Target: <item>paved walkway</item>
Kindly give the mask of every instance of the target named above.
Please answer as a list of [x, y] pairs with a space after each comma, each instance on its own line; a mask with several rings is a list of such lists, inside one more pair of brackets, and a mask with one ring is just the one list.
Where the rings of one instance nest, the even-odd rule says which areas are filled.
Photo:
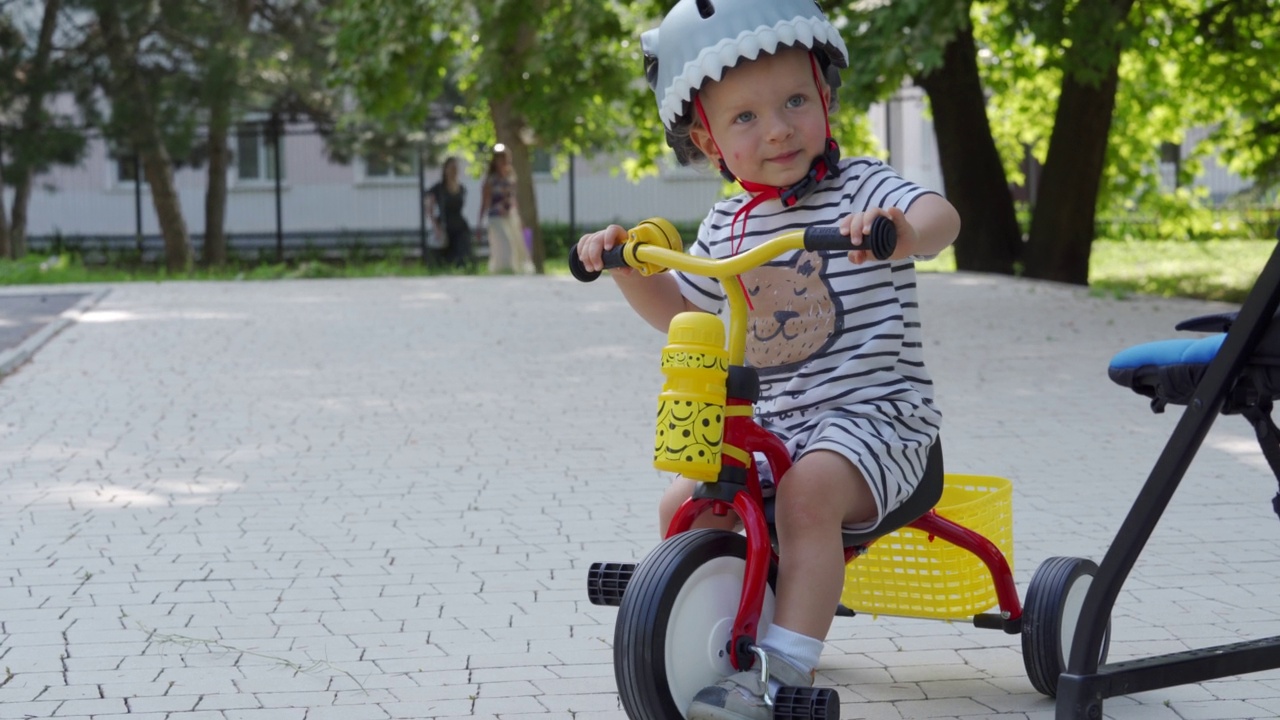
[[[663, 482], [647, 460], [660, 337], [629, 313], [608, 281], [586, 286], [556, 278], [443, 278], [433, 279], [134, 284], [69, 291], [109, 291], [0, 383], [0, 718], [134, 718], [184, 720], [359, 720], [388, 718], [621, 719], [611, 668], [613, 610], [586, 603], [584, 571], [592, 560], [638, 558], [656, 542], [654, 505]], [[1100, 558], [1178, 417], [1150, 414], [1144, 400], [1106, 381], [1105, 363], [1121, 347], [1169, 335], [1176, 320], [1223, 307], [1206, 303], [1096, 297], [1078, 288], [962, 274], [922, 278], [930, 358], [945, 413], [949, 471], [1007, 476], [1015, 481], [1016, 575], [1022, 592], [1038, 564], [1053, 554]], [[1114, 616], [1113, 660], [1280, 633], [1280, 527], [1268, 504], [1276, 488], [1242, 419], [1221, 418], [1122, 594]], [[819, 682], [841, 688], [845, 716], [887, 720], [930, 718], [1052, 719], [1053, 704], [1033, 691], [1024, 673], [1018, 638], [957, 623], [862, 617], [837, 619]], [[1280, 673], [1270, 672], [1108, 700], [1106, 716], [1131, 720], [1258, 718], [1280, 716]]]
[[19, 287], [0, 288], [0, 377], [29, 360], [32, 353], [76, 318], [80, 311], [93, 305], [101, 293], [67, 292], [59, 289]]

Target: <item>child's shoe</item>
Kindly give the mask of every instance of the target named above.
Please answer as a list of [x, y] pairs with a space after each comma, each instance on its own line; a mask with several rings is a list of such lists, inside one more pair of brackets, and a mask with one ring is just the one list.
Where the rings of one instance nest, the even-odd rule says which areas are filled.
[[781, 655], [766, 650], [770, 690], [763, 681], [759, 666], [737, 673], [699, 691], [694, 697], [687, 714], [687, 720], [772, 720], [773, 714], [772, 709], [764, 700], [765, 692], [774, 692], [780, 686], [811, 687], [814, 679], [814, 672], [806, 672]]

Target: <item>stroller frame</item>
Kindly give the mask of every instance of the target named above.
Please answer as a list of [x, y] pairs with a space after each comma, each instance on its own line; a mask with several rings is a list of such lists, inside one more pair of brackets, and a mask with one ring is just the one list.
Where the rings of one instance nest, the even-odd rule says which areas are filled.
[[[1112, 663], [1099, 664], [1100, 651], [1114, 604], [1124, 583], [1217, 416], [1223, 412], [1247, 364], [1273, 320], [1280, 303], [1280, 243], [1272, 253], [1226, 335], [1222, 345], [1207, 367], [1182, 415], [1104, 557], [1085, 598], [1066, 671], [1058, 677], [1056, 720], [1101, 720], [1105, 698], [1236, 675], [1280, 668], [1280, 636], [1276, 636]], [[1245, 413], [1257, 431], [1259, 441], [1278, 478], [1275, 426], [1269, 418], [1270, 398], [1263, 398], [1260, 412]]]

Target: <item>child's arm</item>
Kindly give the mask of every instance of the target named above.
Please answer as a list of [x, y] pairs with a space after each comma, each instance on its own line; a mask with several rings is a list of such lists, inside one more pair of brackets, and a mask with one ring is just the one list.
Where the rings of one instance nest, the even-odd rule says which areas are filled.
[[[610, 269], [610, 274], [622, 292], [624, 297], [641, 318], [660, 331], [666, 332], [673, 317], [680, 312], [700, 310], [686, 300], [680, 291], [675, 277], [667, 272], [646, 277], [628, 268]], [[584, 267], [591, 272], [604, 270], [602, 255], [604, 251], [626, 241], [628, 232], [618, 225], [611, 225], [603, 230], [583, 236], [577, 244], [577, 251]]]
[[[894, 222], [898, 238], [897, 247], [890, 259], [901, 259], [914, 256], [934, 256], [953, 243], [960, 231], [960, 217], [954, 207], [940, 195], [930, 193], [918, 197], [905, 215], [899, 208], [873, 208], [861, 213], [852, 213], [841, 220], [839, 224], [842, 234], [850, 234], [852, 228], [860, 228], [860, 235], [869, 234], [872, 222], [878, 216], [885, 216]], [[856, 250], [848, 254], [852, 263], [859, 264], [873, 258], [869, 251]]]

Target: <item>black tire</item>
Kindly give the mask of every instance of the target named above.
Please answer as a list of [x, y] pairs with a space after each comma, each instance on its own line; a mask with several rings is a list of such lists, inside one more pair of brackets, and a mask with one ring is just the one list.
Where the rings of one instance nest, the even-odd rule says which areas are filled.
[[[614, 669], [622, 705], [630, 720], [674, 720], [683, 718], [695, 692], [734, 672], [727, 650], [738, 607], [745, 568], [746, 538], [724, 530], [692, 530], [667, 539], [645, 557], [630, 580], [619, 609], [614, 640]], [[771, 570], [758, 632], [762, 633], [772, 620], [774, 607], [774, 574]]]
[[[1052, 557], [1038, 567], [1028, 588], [1022, 620], [1021, 640], [1024, 663], [1029, 678], [1036, 691], [1055, 698], [1059, 676], [1066, 670], [1076, 627], [1080, 621], [1084, 598], [1092, 581], [1098, 571], [1098, 566], [1090, 560], [1070, 557]], [[1100, 653], [1099, 663], [1105, 662], [1109, 647], [1110, 623], [1109, 617]]]
[[774, 701], [773, 720], [840, 720], [840, 702], [838, 693], [832, 688], [792, 687], [783, 686], [779, 689]]

